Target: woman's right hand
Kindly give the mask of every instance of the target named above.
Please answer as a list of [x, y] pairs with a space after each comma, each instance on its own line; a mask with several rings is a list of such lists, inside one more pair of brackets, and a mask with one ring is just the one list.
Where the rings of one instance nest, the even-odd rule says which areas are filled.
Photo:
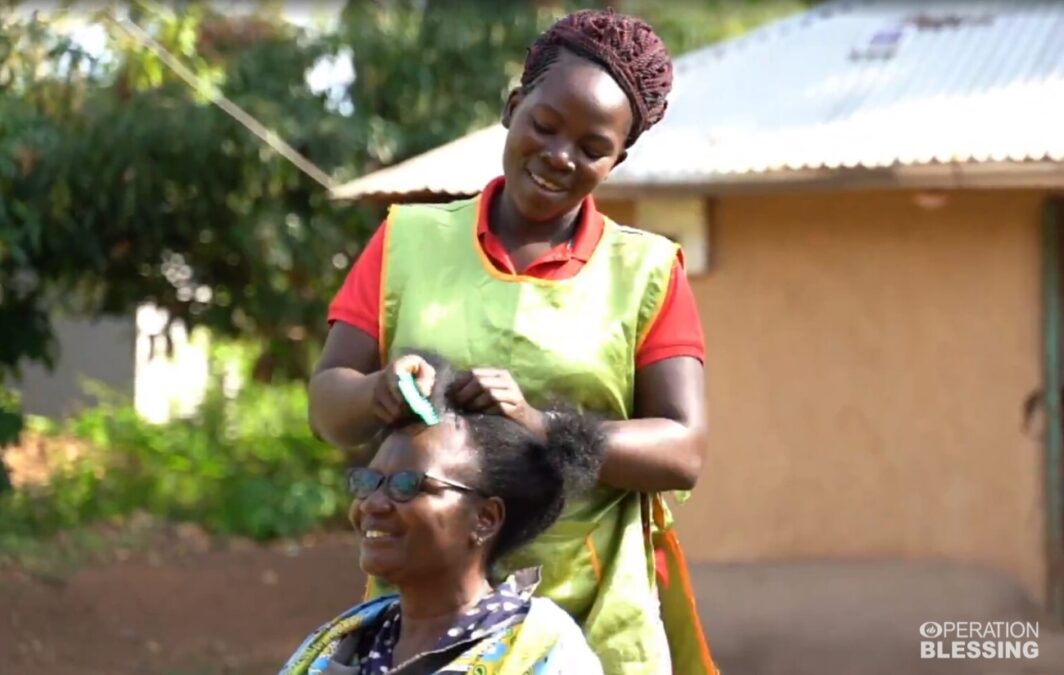
[[374, 390], [374, 400], [373, 407], [375, 415], [385, 425], [391, 425], [413, 414], [399, 390], [398, 380], [399, 374], [406, 372], [412, 376], [419, 390], [425, 397], [429, 397], [435, 382], [436, 370], [420, 356], [409, 354], [397, 358], [380, 371]]

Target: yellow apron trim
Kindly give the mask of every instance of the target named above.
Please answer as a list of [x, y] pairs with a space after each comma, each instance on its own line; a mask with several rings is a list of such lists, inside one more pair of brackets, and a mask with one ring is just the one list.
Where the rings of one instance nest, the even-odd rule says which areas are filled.
[[709, 673], [718, 673], [711, 655], [708, 642], [704, 637], [705, 633], [696, 606], [688, 569], [686, 561], [675, 532], [670, 528], [663, 536], [664, 542], [670, 554], [674, 557], [683, 594], [688, 604], [690, 619], [693, 623], [693, 628], [696, 634], [702, 636], [702, 640], [698, 640], [699, 654], [705, 671]]
[[591, 565], [597, 582], [601, 583], [603, 576], [603, 570], [601, 562], [596, 550], [591, 534], [588, 534], [585, 540], [585, 544], [589, 552]]
[[555, 285], [559, 281], [518, 274], [510, 274], [497, 269], [488, 257], [481, 244], [478, 234], [478, 228], [481, 217], [488, 217], [480, 215], [481, 208], [487, 208], [481, 194], [476, 197], [476, 219], [471, 230], [473, 241], [472, 243], [478, 259], [488, 275], [497, 280], [508, 282], [522, 282], [545, 286]]
[[664, 531], [666, 527], [665, 505], [662, 493], [655, 493], [651, 496], [653, 511], [653, 518], [654, 524], [660, 531]]
[[487, 208], [481, 194], [475, 198], [476, 204], [476, 220], [472, 229], [473, 245], [478, 258], [487, 274], [497, 280], [514, 283], [529, 283], [546, 287], [570, 282], [584, 270], [598, 254], [600, 249], [604, 248], [602, 239], [605, 239], [605, 229], [614, 223], [600, 213], [604, 221], [603, 235], [597, 243], [584, 267], [573, 276], [560, 279], [548, 279], [522, 274], [511, 274], [497, 269], [483, 249], [477, 230], [481, 218], [488, 215], [481, 215], [481, 208]]
[[387, 334], [386, 304], [388, 253], [395, 205], [391, 205], [384, 224], [378, 305], [378, 337], [379, 365], [382, 370], [388, 364], [389, 360], [387, 354], [388, 348]]
[[646, 324], [637, 338], [635, 353], [638, 354], [641, 349], [651, 330], [655, 325], [660, 315], [664, 308], [665, 302], [669, 297], [669, 289], [672, 284], [671, 276], [675, 271], [675, 261], [669, 273], [670, 277], [666, 285], [665, 292], [661, 293], [657, 301], [657, 305]]

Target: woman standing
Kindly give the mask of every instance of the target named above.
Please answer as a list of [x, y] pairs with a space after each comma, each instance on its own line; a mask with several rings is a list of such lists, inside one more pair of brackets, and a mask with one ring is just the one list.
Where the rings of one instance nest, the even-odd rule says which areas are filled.
[[715, 673], [697, 618], [678, 547], [660, 494], [693, 488], [701, 469], [705, 436], [702, 332], [678, 247], [665, 238], [615, 224], [597, 211], [591, 193], [621, 161], [639, 136], [664, 116], [673, 67], [661, 40], [645, 22], [608, 11], [581, 11], [561, 19], [529, 49], [520, 86], [510, 93], [502, 115], [507, 130], [502, 173], [475, 198], [443, 205], [395, 207], [362, 254], [330, 308], [332, 327], [310, 389], [310, 421], [317, 434], [338, 446], [353, 447], [406, 414], [397, 386], [397, 372], [413, 373], [425, 394], [432, 388], [433, 368], [417, 356], [396, 356], [411, 347], [433, 349], [467, 372], [455, 383], [455, 401], [466, 409], [503, 414], [541, 435], [546, 427], [542, 409], [555, 396], [608, 416], [607, 445], [597, 490], [567, 508], [559, 523], [502, 562], [509, 570], [541, 564], [544, 578], [538, 591], [558, 603], [579, 621], [607, 673]]

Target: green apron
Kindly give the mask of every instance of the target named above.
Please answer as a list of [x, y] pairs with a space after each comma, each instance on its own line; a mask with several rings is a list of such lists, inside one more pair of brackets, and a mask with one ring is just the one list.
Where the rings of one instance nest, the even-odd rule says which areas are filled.
[[[480, 197], [441, 205], [393, 206], [386, 224], [380, 323], [381, 361], [386, 363], [408, 348], [432, 349], [452, 362], [456, 368], [495, 367], [510, 370], [530, 404], [541, 407], [554, 397], [617, 419], [630, 419], [633, 409], [636, 352], [664, 302], [678, 247], [666, 238], [606, 221], [602, 237], [584, 268], [572, 278], [551, 281], [497, 271], [480, 248], [476, 227]], [[562, 606], [579, 622], [608, 675], [659, 675], [669, 672], [670, 654], [673, 672], [692, 675], [715, 673], [694, 609], [686, 577], [664, 505], [659, 497], [601, 486], [584, 499], [569, 506], [559, 521], [533, 542], [501, 561], [502, 574], [533, 565], [543, 566], [543, 577], [538, 592]], [[654, 571], [663, 565], [682, 568], [662, 577], [674, 591], [659, 597]], [[667, 555], [656, 565], [655, 544]]]

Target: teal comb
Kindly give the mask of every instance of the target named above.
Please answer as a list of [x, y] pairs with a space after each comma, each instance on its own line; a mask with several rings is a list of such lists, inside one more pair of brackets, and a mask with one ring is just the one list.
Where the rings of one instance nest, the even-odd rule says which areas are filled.
[[439, 418], [431, 403], [424, 397], [418, 389], [411, 374], [407, 372], [401, 372], [398, 376], [398, 385], [400, 391], [411, 410], [428, 426], [439, 424]]

